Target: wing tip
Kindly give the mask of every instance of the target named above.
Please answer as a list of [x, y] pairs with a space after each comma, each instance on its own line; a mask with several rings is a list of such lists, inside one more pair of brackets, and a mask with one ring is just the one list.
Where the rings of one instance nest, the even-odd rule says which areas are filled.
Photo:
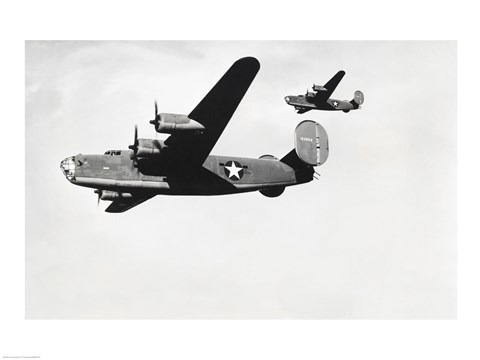
[[234, 64], [235, 65], [239, 65], [247, 67], [257, 71], [257, 73], [260, 68], [260, 62], [255, 57], [249, 56], [248, 57], [244, 57], [237, 60]]
[[105, 212], [108, 213], [122, 213], [126, 211], [127, 210], [128, 210], [127, 208], [123, 209], [119, 208], [121, 209], [115, 208], [110, 205], [110, 206], [105, 209]]

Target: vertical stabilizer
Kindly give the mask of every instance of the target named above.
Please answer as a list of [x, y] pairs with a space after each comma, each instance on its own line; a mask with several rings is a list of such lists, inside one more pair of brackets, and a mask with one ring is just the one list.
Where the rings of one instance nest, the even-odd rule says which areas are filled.
[[361, 91], [357, 90], [354, 94], [354, 98], [349, 102], [353, 105], [354, 109], [358, 109], [364, 102], [364, 95]]
[[309, 165], [316, 166], [321, 165], [326, 162], [329, 153], [328, 140], [328, 136], [324, 128], [319, 124], [311, 120], [305, 120], [298, 124], [295, 130], [295, 151], [299, 159]]

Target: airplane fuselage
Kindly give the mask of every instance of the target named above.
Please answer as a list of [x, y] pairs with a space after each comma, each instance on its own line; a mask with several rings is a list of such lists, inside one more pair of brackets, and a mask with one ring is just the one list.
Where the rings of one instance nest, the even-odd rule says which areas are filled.
[[310, 98], [304, 95], [300, 95], [296, 96], [289, 96], [285, 97], [285, 100], [288, 105], [294, 106], [296, 110], [304, 109], [307, 110], [325, 110], [330, 111], [341, 110], [347, 112], [351, 110], [355, 109], [354, 105], [348, 101], [341, 100], [335, 99], [328, 99], [324, 101], [317, 101], [316, 102], [314, 98]]
[[65, 173], [64, 166], [62, 169], [70, 182], [79, 186], [112, 191], [129, 193], [140, 192], [154, 194], [177, 195], [218, 195], [281, 188], [311, 181], [313, 177], [313, 171], [300, 174], [286, 164], [272, 158], [262, 159], [209, 155], [201, 167], [193, 165], [169, 162], [165, 159], [134, 159], [132, 150], [115, 150], [102, 155], [78, 155], [65, 159], [61, 164], [70, 164], [69, 174]]

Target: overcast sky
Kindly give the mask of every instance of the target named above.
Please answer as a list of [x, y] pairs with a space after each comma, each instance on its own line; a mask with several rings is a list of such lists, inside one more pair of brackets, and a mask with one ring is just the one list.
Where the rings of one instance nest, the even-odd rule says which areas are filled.
[[[26, 317], [43, 319], [216, 318], [456, 318], [456, 42], [330, 42], [26, 42]], [[153, 100], [157, 98], [160, 112], [189, 113], [236, 59], [254, 55], [261, 63], [260, 71], [212, 153], [257, 158], [265, 153], [281, 157], [293, 149], [293, 129], [303, 119], [319, 121], [329, 134], [330, 154], [328, 161], [318, 169], [320, 180], [287, 189], [280, 198], [270, 199], [256, 193], [211, 197], [180, 197], [158, 196], [123, 214], [105, 214], [106, 201], [97, 208], [94, 190], [74, 186], [63, 177], [58, 163], [70, 155], [103, 153], [107, 149], [126, 149], [133, 140], [134, 124], [138, 124], [140, 137], [155, 137], [153, 126], [148, 123], [154, 112]], [[332, 97], [351, 100], [356, 89], [365, 92], [363, 110], [348, 112], [310, 112], [299, 116], [283, 101], [284, 96], [301, 94], [315, 82], [323, 85], [340, 69], [347, 73]]]

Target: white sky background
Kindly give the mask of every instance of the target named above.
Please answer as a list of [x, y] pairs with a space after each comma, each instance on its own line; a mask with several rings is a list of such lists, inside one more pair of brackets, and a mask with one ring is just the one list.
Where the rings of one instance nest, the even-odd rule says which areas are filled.
[[[26, 317], [43, 319], [118, 318], [456, 318], [456, 44], [450, 42], [28, 42], [26, 49]], [[319, 181], [287, 189], [281, 197], [269, 200], [258, 193], [213, 197], [157, 197], [123, 214], [104, 214], [105, 203], [97, 210], [94, 190], [73, 186], [62, 175], [58, 165], [63, 158], [79, 153], [102, 153], [108, 149], [125, 149], [133, 140], [133, 126], [138, 123], [141, 137], [153, 137], [153, 100], [157, 97], [160, 112], [189, 113], [235, 60], [245, 55], [259, 58], [261, 70], [214, 150], [213, 154], [255, 157], [269, 153], [281, 157], [293, 148], [293, 129], [303, 118], [318, 121], [328, 130], [331, 154], [326, 164], [316, 169], [322, 174]], [[341, 68], [347, 73], [332, 97], [350, 100], [357, 88], [365, 93], [364, 109], [348, 113], [312, 112], [300, 116], [284, 103], [283, 96], [300, 94], [315, 81], [322, 85]]]

